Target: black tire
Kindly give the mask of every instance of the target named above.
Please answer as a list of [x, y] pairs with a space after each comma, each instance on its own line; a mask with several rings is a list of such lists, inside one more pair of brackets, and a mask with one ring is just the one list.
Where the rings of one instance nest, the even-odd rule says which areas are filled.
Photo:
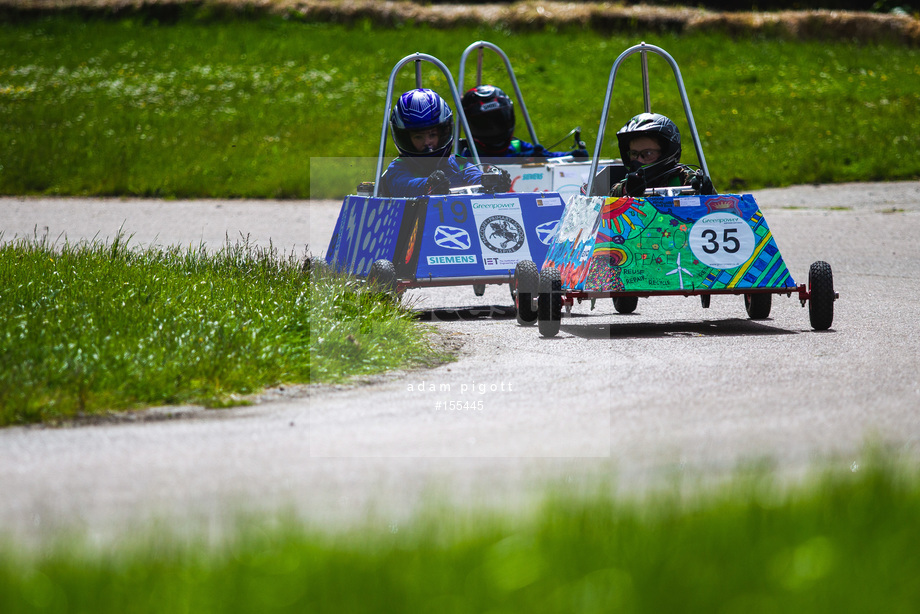
[[621, 314], [631, 314], [636, 310], [638, 303], [638, 297], [634, 296], [625, 296], [621, 297], [613, 297], [613, 303], [616, 311]]
[[833, 322], [835, 294], [833, 283], [832, 267], [825, 261], [816, 261], [811, 266], [809, 272], [809, 316], [811, 325], [814, 330], [826, 330], [830, 328]]
[[515, 268], [512, 292], [515, 301], [517, 324], [524, 326], [532, 326], [537, 320], [537, 311], [534, 304], [534, 299], [538, 293], [540, 276], [536, 264], [529, 260], [518, 261]]
[[367, 277], [368, 282], [375, 285], [384, 292], [395, 292], [397, 278], [394, 264], [390, 260], [384, 259], [380, 259], [373, 262]]
[[559, 332], [561, 324], [562, 304], [561, 276], [559, 270], [554, 267], [550, 267], [542, 270], [539, 277], [538, 314], [538, 326], [540, 334], [545, 337], [553, 337]]
[[767, 319], [771, 311], [772, 303], [772, 294], [768, 293], [758, 293], [754, 294], [744, 294], [744, 303], [746, 311], [750, 319], [755, 320], [760, 320]]

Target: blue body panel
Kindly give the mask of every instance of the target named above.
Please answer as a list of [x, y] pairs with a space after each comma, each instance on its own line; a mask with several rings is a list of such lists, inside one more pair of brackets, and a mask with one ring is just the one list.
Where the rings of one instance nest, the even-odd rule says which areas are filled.
[[361, 276], [366, 275], [375, 259], [387, 259], [393, 262], [399, 279], [417, 279], [507, 277], [520, 259], [543, 262], [565, 205], [558, 193], [541, 193], [473, 194], [434, 196], [409, 199], [350, 196], [345, 199], [326, 256], [327, 263], [345, 272]]

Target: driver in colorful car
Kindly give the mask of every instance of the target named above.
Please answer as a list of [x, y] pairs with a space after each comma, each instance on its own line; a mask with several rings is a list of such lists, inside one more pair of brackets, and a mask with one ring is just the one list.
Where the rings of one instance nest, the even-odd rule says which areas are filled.
[[609, 195], [642, 197], [648, 187], [663, 187], [690, 186], [697, 194], [716, 194], [711, 181], [700, 168], [680, 163], [681, 149], [681, 138], [677, 126], [666, 116], [654, 113], [643, 113], [634, 117], [618, 131], [617, 136], [621, 158], [630, 170], [625, 178], [611, 187]]

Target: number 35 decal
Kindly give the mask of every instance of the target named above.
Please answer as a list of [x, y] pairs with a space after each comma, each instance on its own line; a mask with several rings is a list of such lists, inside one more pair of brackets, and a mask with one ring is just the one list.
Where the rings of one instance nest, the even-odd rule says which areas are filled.
[[728, 269], [740, 266], [750, 258], [755, 248], [755, 237], [753, 232], [743, 219], [735, 215], [727, 213], [712, 213], [699, 219], [692, 227], [689, 234], [689, 245], [695, 256], [706, 265], [720, 269]]

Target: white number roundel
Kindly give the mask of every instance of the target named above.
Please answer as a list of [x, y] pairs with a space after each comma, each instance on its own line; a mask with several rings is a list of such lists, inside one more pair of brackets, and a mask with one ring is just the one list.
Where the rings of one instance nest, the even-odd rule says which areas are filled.
[[723, 269], [736, 268], [748, 260], [754, 252], [756, 239], [752, 230], [742, 218], [730, 213], [721, 212], [707, 214], [692, 225], [689, 234], [689, 245], [694, 255], [703, 263], [714, 268]]

